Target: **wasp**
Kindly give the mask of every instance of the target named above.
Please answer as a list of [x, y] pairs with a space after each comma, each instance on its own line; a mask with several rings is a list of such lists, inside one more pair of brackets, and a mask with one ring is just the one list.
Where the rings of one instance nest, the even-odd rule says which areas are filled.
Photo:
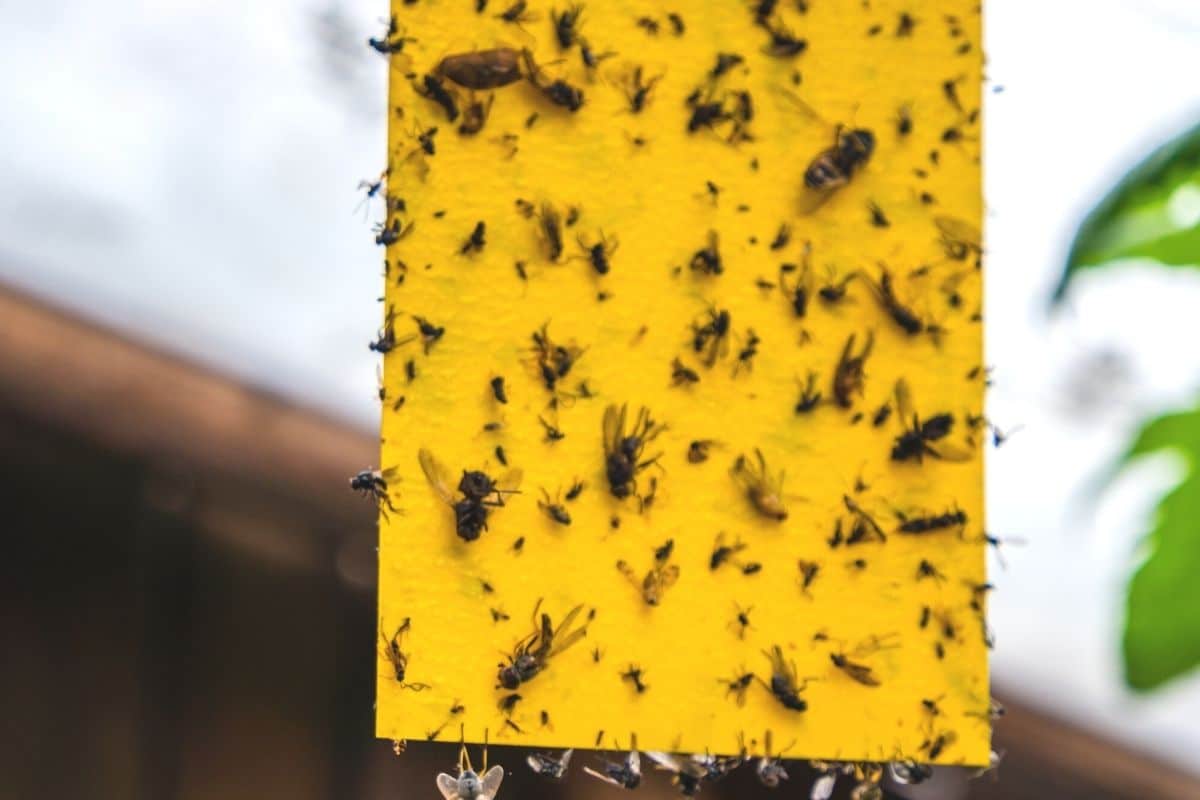
[[534, 61], [530, 51], [526, 49], [521, 52], [525, 64], [527, 80], [536, 88], [552, 103], [566, 108], [572, 112], [577, 112], [584, 102], [584, 96], [582, 90], [572, 86], [562, 79], [551, 80], [545, 76], [542, 70]]
[[531, 680], [546, 668], [550, 658], [562, 652], [585, 636], [587, 631], [587, 622], [572, 631], [571, 626], [584, 606], [578, 605], [568, 611], [558, 626], [554, 626], [550, 616], [545, 613], [538, 614], [542, 602], [540, 598], [534, 608], [534, 631], [516, 644], [507, 664], [499, 664], [498, 686], [510, 691]]
[[548, 333], [548, 323], [544, 323], [542, 327], [531, 334], [533, 345], [533, 352], [543, 383], [548, 391], [554, 392], [558, 382], [567, 376], [576, 362], [585, 351], [573, 343], [565, 345], [555, 343]]
[[939, 442], [951, 432], [954, 421], [953, 414], [946, 412], [940, 413], [923, 420], [913, 409], [910, 389], [906, 380], [902, 378], [896, 382], [895, 393], [897, 415], [905, 427], [903, 432], [895, 438], [891, 452], [891, 459], [900, 462], [912, 460], [921, 463], [926, 456], [949, 461], [961, 461], [970, 458], [969, 453], [951, 444]]
[[485, 730], [485, 741], [483, 749], [484, 759], [481, 774], [473, 770], [465, 744], [461, 743], [456, 777], [443, 773], [438, 774], [436, 781], [437, 787], [443, 796], [443, 800], [494, 800], [505, 774], [504, 766], [495, 765], [488, 769], [487, 764], [487, 736]]
[[694, 272], [710, 275], [721, 275], [724, 269], [719, 247], [719, 238], [716, 231], [710, 230], [707, 236], [707, 242], [705, 246], [694, 253], [689, 262], [689, 268]]
[[864, 275], [863, 278], [871, 288], [881, 306], [901, 329], [907, 334], [911, 336], [921, 333], [926, 327], [925, 323], [916, 313], [899, 301], [895, 293], [891, 274], [887, 267], [880, 264], [881, 274], [877, 283]]
[[620, 673], [620, 678], [631, 683], [638, 694], [644, 693], [649, 687], [643, 680], [645, 671], [636, 665], [631, 664], [626, 670]]
[[579, 39], [578, 27], [583, 10], [583, 4], [569, 5], [562, 13], [552, 10], [550, 14], [556, 39], [560, 49], [566, 50], [573, 46]]
[[957, 509], [947, 512], [909, 518], [902, 513], [897, 512], [900, 524], [897, 530], [901, 533], [912, 534], [922, 534], [942, 530], [948, 528], [965, 526], [968, 520], [966, 512]]
[[478, 539], [482, 531], [487, 530], [487, 520], [491, 509], [504, 506], [504, 495], [517, 492], [522, 473], [519, 469], [511, 470], [499, 480], [495, 480], [482, 471], [474, 470], [464, 470], [457, 486], [458, 498], [450, 488], [452, 481], [446, 468], [425, 448], [418, 450], [419, 461], [425, 476], [439, 498], [453, 509], [457, 536], [468, 542]]
[[755, 679], [755, 675], [751, 672], [747, 672], [743, 670], [736, 674], [731, 678], [727, 679], [719, 679], [718, 682], [726, 687], [726, 696], [734, 695], [735, 701], [738, 707], [743, 707], [748, 689]]
[[687, 459], [689, 463], [695, 464], [704, 462], [708, 459], [710, 447], [718, 443], [714, 440], [705, 439], [703, 440], [694, 440], [688, 444]]
[[800, 695], [807, 683], [807, 679], [799, 683], [795, 664], [785, 659], [781, 646], [775, 645], [770, 652], [762, 651], [770, 663], [772, 672], [769, 684], [759, 679], [781, 705], [790, 710], [801, 712], [807, 710], [807, 703]]
[[610, 241], [601, 230], [599, 241], [589, 245], [581, 235], [577, 235], [577, 242], [582, 251], [596, 273], [600, 275], [607, 275], [610, 269], [610, 258], [616, 251], [620, 243], [614, 236]]
[[778, 521], [787, 520], [788, 512], [783, 502], [782, 488], [785, 475], [782, 470], [776, 475], [771, 475], [761, 450], [755, 448], [753, 460], [742, 454], [737, 457], [731, 471], [734, 481], [742, 490], [748, 501], [760, 515]]
[[441, 78], [433, 74], [425, 74], [420, 85], [414, 85], [415, 91], [421, 96], [441, 106], [450, 122], [456, 121], [460, 113], [455, 96], [452, 91], [446, 87]]
[[623, 88], [628, 104], [630, 112], [636, 114], [643, 111], [650, 99], [651, 94], [656, 84], [664, 77], [660, 75], [644, 79], [643, 66], [637, 65], [626, 76], [623, 81]]
[[420, 691], [430, 688], [430, 684], [406, 682], [406, 673], [409, 657], [401, 648], [401, 642], [404, 636], [411, 628], [411, 619], [406, 617], [397, 628], [394, 634], [389, 640], [381, 630], [380, 635], [384, 645], [384, 654], [393, 669], [396, 680], [402, 689], [408, 689], [414, 691]]
[[586, 774], [623, 789], [632, 790], [637, 788], [641, 781], [640, 756], [637, 746], [635, 733], [631, 738], [630, 750], [622, 761], [616, 762], [607, 760], [602, 763], [600, 772], [586, 766], [582, 769]]
[[361, 471], [350, 478], [350, 489], [373, 499], [382, 512], [384, 508], [393, 512], [397, 511], [390, 497], [388, 484], [395, 474], [394, 468], [383, 470], [368, 469]]
[[538, 501], [538, 506], [551, 520], [560, 525], [569, 526], [572, 520], [568, 511], [560, 502], [552, 501], [546, 490], [543, 487], [541, 490], [544, 500]]
[[772, 733], [768, 728], [764, 735], [764, 755], [758, 759], [755, 765], [755, 773], [760, 783], [764, 786], [771, 789], [777, 788], [782, 781], [787, 780], [789, 776], [782, 762], [782, 754], [791, 748], [792, 744], [772, 756]]
[[701, 354], [701, 361], [706, 367], [711, 369], [719, 358], [723, 357], [728, 351], [731, 326], [731, 313], [727, 310], [710, 307], [705, 313], [701, 323], [693, 322], [691, 326], [692, 330], [692, 346], [694, 353]]
[[818, 379], [817, 373], [810, 371], [808, 375], [805, 383], [801, 385], [800, 391], [800, 395], [794, 407], [795, 414], [804, 414], [810, 412], [819, 405], [822, 398], [822, 393], [816, 389], [816, 383]]
[[864, 510], [848, 495], [843, 495], [843, 503], [853, 518], [850, 531], [845, 540], [847, 546], [868, 541], [886, 542], [887, 538], [884, 532], [872, 516]]
[[874, 150], [875, 140], [874, 134], [869, 129], [857, 128], [848, 130], [840, 125], [835, 129], [834, 146], [818, 154], [807, 167], [804, 177], [805, 185], [811, 189], [821, 191], [831, 191], [846, 185], [856, 172], [868, 162]]
[[854, 396], [862, 394], [865, 375], [865, 363], [872, 351], [874, 340], [873, 331], [868, 331], [862, 348], [856, 354], [854, 350], [856, 335], [852, 334], [848, 337], [834, 371], [832, 386], [832, 393], [835, 401], [840, 407], [847, 409], [851, 407]]
[[639, 578], [630, 565], [625, 560], [618, 560], [616, 566], [625, 578], [638, 588], [646, 605], [655, 606], [659, 604], [663, 595], [678, 579], [680, 572], [679, 565], [670, 563], [674, 545], [674, 539], [669, 539], [655, 550], [653, 565], [643, 578]]
[[566, 773], [574, 749], [568, 749], [556, 756], [551, 753], [532, 753], [526, 757], [526, 764], [538, 775], [559, 781]]
[[605, 409], [602, 427], [606, 474], [611, 494], [618, 499], [624, 499], [637, 493], [637, 474], [656, 462], [662, 456], [661, 452], [647, 458], [645, 454], [645, 447], [665, 430], [666, 426], [653, 420], [648, 409], [640, 408], [632, 424], [627, 428], [627, 406], [610, 405]]

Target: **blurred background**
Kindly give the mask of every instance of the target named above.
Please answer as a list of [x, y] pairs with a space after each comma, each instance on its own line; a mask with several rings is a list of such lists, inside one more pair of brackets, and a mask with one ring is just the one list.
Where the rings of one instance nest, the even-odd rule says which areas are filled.
[[[376, 632], [373, 507], [346, 489], [347, 476], [377, 461], [376, 359], [365, 346], [379, 325], [380, 258], [354, 188], [384, 166], [386, 61], [365, 46], [388, 13], [382, 0], [262, 1], [246, 4], [57, 1], [50, 4], [4, 3], [0, 48], [0, 557], [0, 719], [0, 795], [7, 797], [196, 798], [367, 798], [435, 796], [434, 773], [453, 770], [454, 749], [413, 743], [402, 757], [372, 737]], [[1148, 415], [1194, 403], [1200, 366], [1192, 309], [1200, 298], [1200, 272], [1131, 266], [1082, 275], [1053, 314], [1048, 303], [1079, 221], [1127, 168], [1200, 117], [1200, 86], [1194, 78], [1200, 33], [1200, 5], [1183, 0], [994, 0], [987, 9], [988, 363], [994, 365], [988, 415], [1003, 428], [1024, 427], [989, 457], [989, 524], [994, 535], [1027, 540], [993, 563], [994, 686], [1010, 712], [997, 726], [996, 747], [1006, 755], [998, 774], [967, 785], [951, 771], [912, 797], [1200, 798], [1200, 677], [1185, 675], [1151, 692], [1134, 693], [1124, 684], [1120, 648], [1125, 586], [1158, 498], [1181, 475], [1180, 461], [1160, 457], [1138, 465], [1101, 495], [1093, 487]], [[492, 757], [511, 767], [501, 797], [602, 797], [617, 791], [577, 775], [562, 786], [533, 781], [519, 751], [493, 748]], [[741, 797], [761, 792], [748, 774], [705, 789], [705, 796]], [[798, 768], [782, 792], [807, 797], [806, 772]], [[642, 794], [670, 795], [666, 782], [654, 776]]]

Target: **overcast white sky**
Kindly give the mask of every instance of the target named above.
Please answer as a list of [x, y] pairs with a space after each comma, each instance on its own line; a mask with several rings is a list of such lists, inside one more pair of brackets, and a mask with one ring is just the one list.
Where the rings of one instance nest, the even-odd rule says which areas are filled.
[[[0, 279], [369, 429], [376, 424], [375, 361], [365, 347], [378, 318], [379, 254], [361, 217], [353, 213], [357, 180], [379, 172], [384, 151], [383, 62], [361, 44], [387, 10], [382, 0], [215, 4], [198, 0], [29, 3], [0, 2]], [[1177, 0], [991, 0], [987, 18], [988, 75], [1004, 92], [988, 94], [986, 169], [989, 210], [988, 361], [996, 367], [990, 414], [1001, 424], [1026, 427], [989, 460], [989, 524], [997, 535], [1024, 537], [1030, 544], [1009, 550], [992, 608], [999, 643], [994, 659], [997, 681], [1009, 690], [1200, 771], [1200, 674], [1146, 700], [1130, 696], [1121, 686], [1117, 650], [1123, 580], [1155, 493], [1171, 479], [1171, 464], [1150, 465], [1122, 483], [1105, 503], [1090, 506], [1082, 487], [1121, 447], [1139, 413], [1188, 402], [1200, 384], [1200, 356], [1193, 323], [1200, 287], [1198, 276], [1118, 274], [1082, 283], [1067, 312], [1049, 321], [1044, 308], [1076, 220], [1119, 172], [1158, 141], [1200, 119], [1200, 3]], [[1083, 404], [1072, 399], [1088, 379], [1099, 385], [1101, 400]]]

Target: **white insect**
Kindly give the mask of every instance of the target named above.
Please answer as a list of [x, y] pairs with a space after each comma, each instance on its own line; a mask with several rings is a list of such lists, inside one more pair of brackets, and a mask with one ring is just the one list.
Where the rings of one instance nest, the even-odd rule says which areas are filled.
[[460, 750], [457, 777], [441, 772], [436, 779], [437, 786], [445, 800], [494, 800], [505, 773], [503, 766], [497, 765], [487, 769], [487, 745], [485, 732], [484, 759], [482, 777], [472, 767], [465, 744], [460, 745]]

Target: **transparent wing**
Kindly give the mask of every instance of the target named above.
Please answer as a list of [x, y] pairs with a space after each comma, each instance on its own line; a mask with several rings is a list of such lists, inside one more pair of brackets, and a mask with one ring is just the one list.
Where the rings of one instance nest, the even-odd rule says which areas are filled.
[[563, 753], [559, 760], [559, 763], [565, 774], [573, 753], [573, 749], [566, 749]]
[[936, 226], [943, 236], [948, 240], [966, 245], [974, 249], [981, 249], [982, 243], [982, 236], [979, 228], [964, 220], [948, 216], [937, 216], [934, 220]]
[[897, 413], [906, 427], [908, 425], [914, 414], [910, 387], [905, 378], [899, 378], [896, 383], [894, 392], [895, 396]]
[[833, 773], [822, 775], [817, 778], [812, 787], [810, 794], [810, 800], [829, 800], [832, 796], [835, 787], [837, 776]]
[[679, 772], [684, 769], [684, 765], [680, 761], [670, 754], [659, 751], [646, 751], [646, 755], [660, 768], [673, 772]]
[[523, 476], [523, 471], [519, 468], [513, 468], [500, 477], [495, 483], [496, 489], [502, 492], [518, 492]]
[[677, 580], [680, 573], [680, 569], [678, 565], [672, 564], [665, 567], [659, 571], [659, 586], [664, 590], [673, 585]]
[[931, 444], [927, 444], [927, 448], [931, 451], [939, 458], [943, 460], [957, 462], [968, 461], [973, 457], [973, 453], [969, 450], [950, 443], [939, 442], [935, 445]]
[[455, 501], [453, 488], [454, 483], [444, 465], [438, 461], [428, 449], [422, 448], [418, 452], [418, 456], [421, 467], [430, 485], [442, 500], [448, 504], [453, 505]]
[[437, 787], [445, 800], [458, 800], [458, 783], [457, 779], [445, 773], [440, 773], [436, 779]]
[[616, 564], [617, 569], [621, 572], [624, 577], [628, 580], [636, 587], [640, 589], [642, 582], [637, 576], [633, 569], [628, 563], [623, 560], [618, 560]]
[[603, 440], [606, 453], [615, 452], [619, 447], [621, 435], [624, 428], [626, 407], [622, 405], [619, 409], [614, 405], [609, 405], [605, 410], [603, 420]]
[[597, 771], [586, 765], [583, 769], [584, 773], [601, 780], [612, 785], [624, 788], [622, 783], [612, 778], [607, 775]]
[[482, 796], [490, 800], [496, 796], [504, 776], [504, 767], [500, 765], [495, 765], [488, 770], [482, 777], [481, 784]]

